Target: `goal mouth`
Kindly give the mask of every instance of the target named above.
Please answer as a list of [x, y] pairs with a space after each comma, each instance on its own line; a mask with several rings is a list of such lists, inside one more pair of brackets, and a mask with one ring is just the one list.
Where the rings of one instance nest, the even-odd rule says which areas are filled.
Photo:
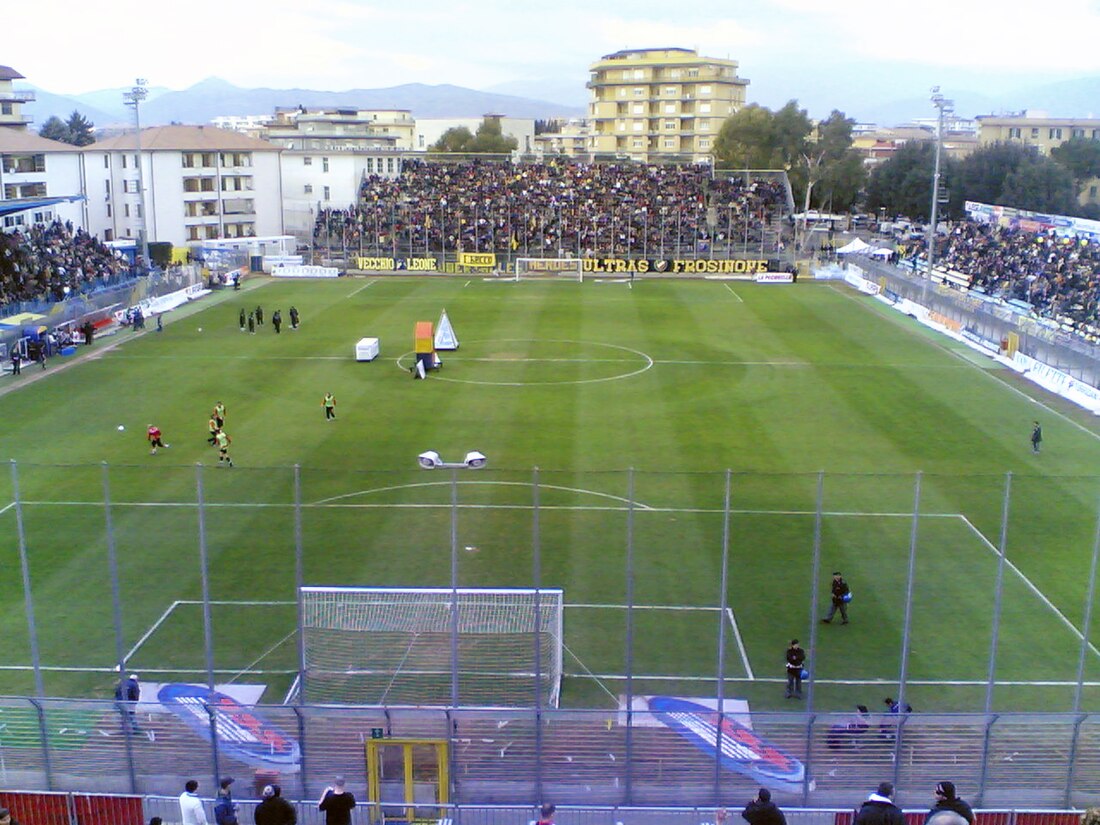
[[300, 589], [304, 656], [302, 681], [298, 688], [307, 702], [330, 704], [523, 707], [559, 705], [562, 670], [562, 623], [563, 593], [562, 589], [480, 588], [305, 587]]
[[560, 279], [583, 281], [583, 260], [579, 258], [516, 258], [514, 267], [516, 280], [533, 278]]

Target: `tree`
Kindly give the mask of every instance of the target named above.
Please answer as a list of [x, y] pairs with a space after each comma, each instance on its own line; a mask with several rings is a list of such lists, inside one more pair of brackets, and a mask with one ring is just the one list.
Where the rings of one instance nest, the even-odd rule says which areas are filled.
[[714, 153], [717, 165], [724, 168], [743, 169], [767, 169], [784, 168], [776, 149], [774, 117], [770, 110], [757, 104], [750, 104], [727, 118], [721, 127], [715, 141]]
[[85, 146], [95, 142], [94, 131], [94, 124], [88, 120], [79, 111], [74, 110], [71, 114], [66, 122], [70, 135], [68, 142], [76, 146]]
[[[883, 209], [889, 216], [903, 216], [914, 220], [927, 221], [930, 217], [931, 181], [934, 163], [934, 143], [923, 141], [910, 141], [901, 146], [890, 159], [873, 170], [868, 186], [868, 208], [872, 211]], [[949, 176], [945, 171], [951, 165], [941, 158], [941, 180]]]
[[1079, 210], [1073, 178], [1068, 170], [1056, 162], [1041, 156], [1035, 156], [1028, 162], [1023, 163], [1005, 177], [999, 204], [1025, 210], [1066, 215], [1076, 215]]
[[461, 126], [446, 130], [438, 141], [430, 147], [429, 151], [447, 153], [509, 153], [518, 146], [515, 137], [503, 137], [499, 118], [486, 117], [475, 134], [471, 134], [468, 128]]
[[71, 143], [71, 133], [66, 123], [56, 116], [52, 116], [44, 122], [39, 131], [39, 135], [44, 138], [67, 143]]
[[1089, 180], [1100, 177], [1100, 141], [1082, 137], [1074, 137], [1059, 146], [1052, 149], [1049, 156], [1071, 173], [1078, 192], [1082, 191]]

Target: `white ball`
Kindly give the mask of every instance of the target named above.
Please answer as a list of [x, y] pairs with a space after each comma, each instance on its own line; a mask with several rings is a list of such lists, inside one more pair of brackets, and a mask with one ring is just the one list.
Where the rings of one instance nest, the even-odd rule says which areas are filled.
[[201, 333], [203, 330], [203, 328], [199, 327], [197, 331]]
[[121, 432], [125, 430], [125, 426], [121, 424], [119, 426], [118, 424], [117, 430]]

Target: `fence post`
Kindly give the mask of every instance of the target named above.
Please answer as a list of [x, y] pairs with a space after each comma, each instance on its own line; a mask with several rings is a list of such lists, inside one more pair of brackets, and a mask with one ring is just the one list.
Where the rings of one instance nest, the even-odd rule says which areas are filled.
[[[541, 801], [543, 797], [542, 782], [542, 751], [543, 745], [541, 679], [542, 673], [541, 648], [541, 567], [539, 467], [533, 468], [532, 483], [532, 502], [533, 506], [532, 519], [532, 571], [535, 594], [535, 623], [533, 636], [535, 668], [534, 693], [535, 705], [535, 799]], [[564, 644], [562, 639], [559, 643]]]
[[44, 711], [40, 701], [29, 697], [27, 699], [35, 708], [39, 724], [39, 730], [42, 742], [43, 760], [44, 769], [46, 777], [47, 790], [52, 791], [54, 786], [53, 781], [52, 762], [50, 752], [49, 739], [49, 735], [46, 723]]
[[451, 503], [450, 512], [450, 560], [451, 608], [450, 623], [451, 707], [456, 710], [459, 705], [459, 647], [458, 643], [459, 629], [458, 582], [458, 557], [457, 553], [458, 537], [458, 510], [457, 469], [452, 468], [450, 482]]
[[[207, 675], [207, 686], [212, 692], [215, 688], [211, 613], [205, 521], [205, 510], [203, 476], [203, 465], [196, 462], [196, 488], [201, 587], [203, 618], [204, 650]], [[218, 777], [215, 773], [215, 788], [218, 787]]]
[[220, 785], [220, 778], [221, 774], [219, 761], [220, 759], [219, 754], [216, 709], [204, 700], [202, 704], [208, 715], [211, 737], [212, 757], [213, 779], [213, 787], [217, 789]]
[[[807, 648], [809, 657], [816, 655], [816, 643], [818, 634], [819, 596], [819, 587], [821, 544], [823, 513], [823, 490], [825, 474], [823, 470], [818, 472], [817, 482], [812, 555], [810, 626], [810, 633]], [[807, 686], [806, 711], [812, 714], [814, 706], [816, 674], [811, 671]], [[811, 660], [811, 666], [816, 672], [816, 663]], [[808, 785], [803, 796], [808, 794]]]
[[992, 733], [992, 728], [999, 717], [999, 714], [991, 714], [987, 713], [985, 717], [985, 729], [983, 737], [983, 741], [980, 772], [979, 777], [978, 804], [980, 805], [983, 800], [988, 777], [988, 763], [990, 756], [990, 745]]
[[29, 639], [36, 694], [40, 698], [45, 695], [41, 665], [30, 572], [25, 528], [19, 484], [18, 466], [14, 459], [10, 461], [18, 540], [18, 544], [24, 595], [24, 603]]
[[126, 666], [122, 627], [120, 585], [119, 580], [115, 537], [113, 529], [109, 475], [109, 466], [105, 460], [102, 464], [102, 476], [104, 503], [105, 524], [109, 573], [111, 581], [112, 607], [112, 615], [114, 627], [116, 653], [115, 657], [119, 678], [123, 679], [123, 671]]
[[996, 668], [996, 657], [999, 641], [1000, 622], [1002, 609], [1004, 572], [1007, 556], [1007, 535], [1013, 473], [1011, 471], [1006, 474], [1003, 499], [998, 561], [995, 588], [994, 610], [985, 702], [985, 712], [988, 716], [992, 711], [992, 703], [995, 686]]
[[807, 711], [807, 725], [805, 743], [805, 750], [803, 766], [804, 770], [802, 801], [803, 808], [808, 806], [812, 772], [812, 752], [813, 730], [817, 715]]
[[727, 468], [725, 475], [721, 555], [720, 601], [718, 621], [717, 682], [717, 706], [719, 723], [716, 727], [714, 794], [714, 804], [719, 806], [721, 798], [721, 777], [722, 773], [721, 758], [722, 750], [724, 702], [725, 640], [726, 613], [728, 604], [729, 549], [730, 523], [731, 470]]
[[302, 589], [304, 585], [304, 559], [302, 518], [301, 464], [294, 464], [293, 471], [295, 566], [295, 594], [297, 634], [298, 682], [298, 706], [305, 702], [307, 672], [304, 632], [304, 607], [302, 599]]
[[919, 470], [915, 475], [913, 513], [911, 526], [906, 588], [906, 595], [899, 680], [898, 709], [899, 723], [896, 730], [894, 756], [894, 784], [896, 788], [900, 772], [902, 732], [904, 724], [908, 717], [905, 698], [908, 673], [908, 661], [911, 638], [911, 627], [916, 555], [920, 508], [922, 474]]
[[625, 754], [624, 801], [629, 805], [632, 799], [633, 715], [633, 665], [634, 593], [633, 538], [634, 516], [634, 467], [628, 469], [628, 498], [626, 548], [626, 603], [625, 654], [626, 674], [625, 687], [626, 709]]
[[303, 797], [310, 797], [309, 782], [309, 774], [307, 762], [308, 750], [306, 738], [306, 729], [302, 706], [300, 704], [292, 706], [297, 721], [299, 744], [299, 767], [301, 778]]

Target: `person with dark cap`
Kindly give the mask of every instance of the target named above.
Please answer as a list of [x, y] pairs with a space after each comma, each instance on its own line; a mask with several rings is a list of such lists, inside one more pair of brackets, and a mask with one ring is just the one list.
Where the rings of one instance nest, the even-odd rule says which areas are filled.
[[9, 809], [4, 807], [0, 807], [0, 825], [19, 825], [19, 823], [13, 818]]
[[870, 794], [857, 813], [853, 821], [853, 825], [906, 825], [906, 820], [902, 810], [893, 803], [894, 785], [889, 782], [881, 782], [874, 793]]
[[333, 784], [326, 788], [318, 804], [318, 809], [325, 812], [326, 825], [351, 825], [351, 813], [357, 803], [353, 795], [346, 790], [346, 779], [342, 776], [336, 776]]
[[294, 807], [286, 800], [281, 797], [281, 788], [277, 785], [266, 785], [262, 791], [263, 800], [255, 807], [254, 816], [255, 825], [296, 825], [297, 819]]
[[232, 798], [231, 786], [235, 780], [231, 777], [226, 777], [221, 780], [214, 808], [214, 813], [216, 825], [238, 825], [238, 819], [237, 814], [238, 806]]
[[834, 571], [831, 586], [832, 597], [830, 610], [822, 622], [827, 624], [831, 623], [835, 613], [839, 609], [842, 620], [841, 624], [848, 624], [847, 604], [851, 599], [850, 589], [840, 571]]
[[540, 808], [539, 818], [536, 822], [536, 825], [553, 825], [553, 817], [556, 810], [556, 806], [549, 803], [545, 803]]
[[761, 787], [758, 792], [757, 797], [748, 803], [741, 815], [750, 825], [786, 825], [786, 820], [784, 815], [777, 805], [771, 801], [771, 792], [766, 788]]
[[975, 816], [971, 807], [966, 801], [958, 797], [954, 783], [949, 781], [941, 781], [936, 785], [935, 792], [936, 802], [926, 817], [925, 822], [929, 822], [934, 815], [941, 811], [952, 811], [965, 819], [968, 824], [973, 825]]
[[787, 679], [786, 698], [802, 698], [802, 673], [806, 656], [804, 649], [800, 647], [798, 638], [792, 640], [786, 651], [786, 673]]

